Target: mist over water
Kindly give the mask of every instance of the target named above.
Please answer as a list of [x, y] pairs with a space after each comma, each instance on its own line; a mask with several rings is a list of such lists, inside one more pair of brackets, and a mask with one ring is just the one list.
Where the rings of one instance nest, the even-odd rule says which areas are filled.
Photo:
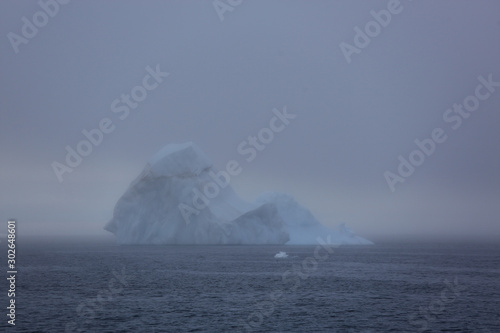
[[[498, 95], [500, 44], [494, 43], [500, 30], [497, 1], [484, 1], [479, 5], [466, 1], [417, 2], [413, 1], [287, 2], [260, 0], [250, 1], [176, 1], [139, 3], [132, 1], [102, 3], [98, 1], [70, 2], [0, 2], [1, 60], [0, 151], [2, 156], [0, 220], [16, 217], [25, 235], [103, 235], [102, 226], [111, 219], [116, 201], [154, 153], [169, 143], [197, 142], [221, 171], [233, 159], [244, 168], [230, 183], [245, 200], [252, 201], [265, 190], [289, 193], [330, 228], [344, 222], [361, 236], [368, 238], [389, 235], [461, 237], [498, 239], [500, 235], [499, 116], [500, 101]], [[284, 107], [295, 116], [284, 129], [271, 119]]]

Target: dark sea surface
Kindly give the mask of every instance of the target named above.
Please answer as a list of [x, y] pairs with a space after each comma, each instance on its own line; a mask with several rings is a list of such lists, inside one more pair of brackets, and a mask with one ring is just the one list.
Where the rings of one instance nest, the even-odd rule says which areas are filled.
[[[7, 325], [8, 285], [5, 279], [1, 285], [3, 314], [0, 331], [27, 332], [339, 332], [500, 332], [500, 245], [464, 243], [382, 243], [372, 246], [343, 246], [339, 247], [317, 246], [120, 246], [104, 242], [23, 243], [18, 239], [16, 287], [16, 326]], [[290, 258], [278, 260], [273, 255], [280, 250], [286, 251]], [[1, 260], [6, 263], [6, 248], [3, 242]]]

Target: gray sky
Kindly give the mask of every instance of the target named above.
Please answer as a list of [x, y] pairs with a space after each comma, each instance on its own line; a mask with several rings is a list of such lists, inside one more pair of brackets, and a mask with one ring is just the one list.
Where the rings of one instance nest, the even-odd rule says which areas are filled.
[[[326, 225], [335, 226], [344, 221], [359, 234], [368, 237], [402, 235], [439, 235], [500, 237], [500, 87], [479, 88], [483, 101], [474, 97], [481, 76], [500, 83], [500, 3], [496, 1], [402, 1], [383, 28], [369, 12], [386, 10], [393, 1], [289, 1], [253, 0], [220, 2], [237, 4], [219, 15], [211, 1], [76, 1], [49, 7], [52, 15], [38, 14], [42, 9], [36, 1], [0, 1], [0, 183], [0, 220], [17, 217], [19, 231], [27, 235], [95, 235], [107, 233], [101, 228], [110, 219], [117, 200], [155, 152], [166, 144], [192, 141], [198, 144], [220, 169], [231, 159], [240, 161], [244, 171], [232, 180], [233, 187], [244, 199], [253, 200], [261, 192], [272, 190], [290, 193]], [[55, 161], [65, 163], [66, 145], [75, 149], [84, 137], [81, 130], [98, 128], [102, 118], [109, 118], [115, 127], [71, 173], [64, 173], [60, 183], [51, 165]], [[297, 116], [249, 163], [237, 150], [237, 145], [269, 125], [273, 108], [284, 109]], [[397, 175], [400, 155], [407, 159], [417, 147], [414, 141], [428, 139], [435, 128], [441, 128], [447, 137], [404, 181], [395, 183], [393, 193], [384, 176], [387, 170]], [[161, 71], [170, 73], [122, 121], [110, 105], [123, 94], [130, 94], [158, 64]], [[342, 42], [355, 46], [356, 26], [365, 31], [367, 23], [373, 37], [347, 60], [340, 46]], [[448, 122], [443, 117], [448, 109], [464, 102], [480, 101], [476, 111], [448, 114]], [[24, 18], [40, 25], [35, 34], [26, 25]], [[457, 116], [462, 119], [461, 127], [453, 129]]]

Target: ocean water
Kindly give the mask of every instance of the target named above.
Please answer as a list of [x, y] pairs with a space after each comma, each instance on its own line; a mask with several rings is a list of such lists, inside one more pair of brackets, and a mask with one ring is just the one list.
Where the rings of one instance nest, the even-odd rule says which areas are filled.
[[[0, 324], [0, 331], [25, 332], [424, 332], [500, 332], [500, 246], [491, 244], [385, 243], [371, 246], [118, 246], [111, 243], [70, 242], [62, 243], [23, 243], [18, 240], [16, 288], [16, 327], [7, 324], [7, 309]], [[8, 286], [5, 280], [2, 284], [3, 309], [9, 304], [6, 295]], [[290, 255], [287, 259], [276, 260], [273, 255], [282, 249]], [[6, 262], [6, 251], [2, 248], [2, 261]]]

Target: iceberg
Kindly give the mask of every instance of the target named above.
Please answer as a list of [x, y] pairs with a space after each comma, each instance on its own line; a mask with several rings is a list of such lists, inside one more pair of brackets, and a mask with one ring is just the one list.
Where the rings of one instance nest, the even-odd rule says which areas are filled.
[[114, 234], [119, 244], [283, 244], [316, 244], [319, 236], [330, 235], [333, 243], [340, 244], [371, 244], [371, 242], [355, 235], [345, 226], [336, 231], [323, 226], [307, 209], [301, 206], [289, 195], [276, 193], [266, 193], [253, 202], [246, 202], [237, 195], [230, 185], [229, 171], [219, 171], [199, 147], [191, 142], [180, 144], [169, 144], [156, 153], [118, 201], [115, 206], [112, 219], [105, 225], [105, 229]]

